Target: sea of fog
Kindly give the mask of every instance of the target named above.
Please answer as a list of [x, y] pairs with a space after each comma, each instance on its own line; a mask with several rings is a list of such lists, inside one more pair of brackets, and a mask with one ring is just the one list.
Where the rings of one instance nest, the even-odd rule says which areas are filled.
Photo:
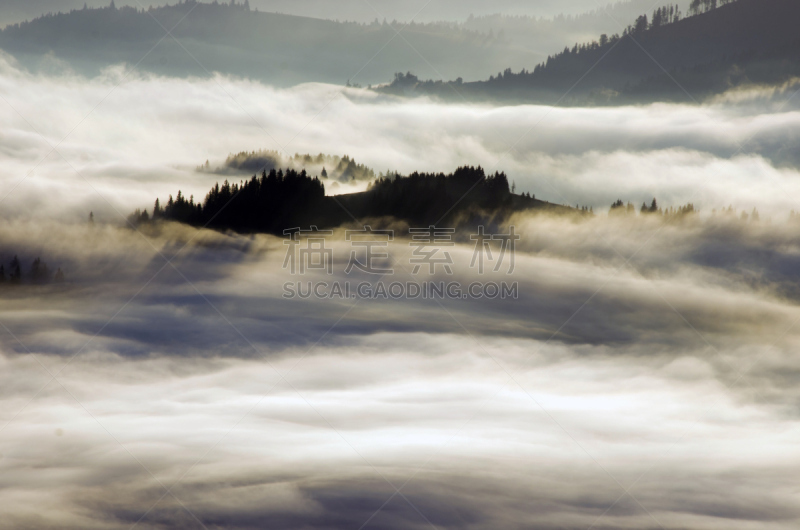
[[[348, 155], [380, 172], [451, 171], [461, 165], [481, 165], [489, 171], [505, 171], [518, 190], [555, 203], [586, 205], [603, 212], [617, 198], [639, 204], [655, 197], [664, 205], [692, 203], [705, 212], [729, 206], [784, 216], [792, 209], [800, 210], [798, 189], [800, 98], [792, 97], [797, 87], [730, 93], [705, 106], [661, 104], [615, 108], [558, 108], [534, 105], [507, 107], [461, 104], [442, 105], [427, 99], [396, 99], [361, 90], [312, 83], [281, 91], [253, 82], [222, 77], [188, 80], [147, 76], [119, 67], [92, 81], [72, 75], [56, 62], [53, 76], [33, 75], [19, 70], [8, 57], [0, 63], [0, 135], [0, 181], [6, 191], [13, 189], [14, 201], [2, 201], [2, 216], [16, 215], [37, 208], [47, 208], [50, 217], [83, 219], [91, 209], [114, 222], [122, 211], [152, 206], [154, 199], [178, 192], [201, 198], [219, 177], [197, 174], [196, 167], [208, 160], [219, 166], [229, 153], [267, 149], [289, 154], [299, 153]], [[328, 188], [328, 194], [354, 190]]]
[[[50, 75], [30, 75], [6, 59], [0, 67], [0, 256], [5, 266], [16, 253], [27, 267], [37, 255], [67, 276], [63, 284], [5, 288], [0, 304], [0, 528], [470, 528], [680, 528], [791, 529], [800, 523], [798, 416], [800, 368], [800, 226], [787, 220], [790, 209], [800, 209], [796, 148], [799, 115], [793, 88], [732, 93], [701, 106], [665, 105], [613, 108], [497, 107], [396, 99], [330, 85], [305, 85], [283, 91], [231, 78], [181, 80], [144, 76], [119, 67], [92, 81], [74, 76], [56, 64]], [[136, 232], [122, 226], [125, 215], [179, 190], [200, 198], [218, 177], [194, 169], [207, 159], [220, 165], [229, 152], [263, 149], [348, 155], [378, 171], [449, 171], [464, 163], [507, 172], [517, 189], [554, 202], [592, 206], [598, 216], [586, 221], [520, 213], [510, 220], [520, 235], [513, 270], [480, 272], [471, 266], [474, 248], [465, 242], [450, 247], [454, 274], [411, 271], [409, 241], [399, 236], [387, 249], [394, 274], [381, 278], [344, 272], [351, 248], [340, 228], [330, 238], [332, 274], [314, 270], [299, 279], [283, 268], [287, 246], [276, 236], [226, 234], [169, 224]], [[517, 282], [516, 298], [286, 298], [286, 282], [378, 282]], [[701, 215], [680, 221], [605, 216], [617, 197], [637, 204], [655, 197], [665, 206], [694, 202]], [[760, 222], [715, 213], [726, 206], [760, 212]]]

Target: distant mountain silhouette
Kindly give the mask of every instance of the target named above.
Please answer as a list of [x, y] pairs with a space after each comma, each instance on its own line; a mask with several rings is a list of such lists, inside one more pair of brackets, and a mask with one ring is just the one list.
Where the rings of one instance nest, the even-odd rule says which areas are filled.
[[[428, 60], [444, 72], [456, 72], [455, 64], [464, 74], [477, 78], [485, 77], [501, 59], [521, 65], [537, 60], [542, 54], [506, 45], [497, 38], [453, 24], [429, 24], [374, 21], [370, 25], [254, 11], [241, 2], [203, 3], [188, 0], [177, 5], [139, 10], [129, 7], [74, 10], [68, 13], [49, 14], [24, 23], [9, 25], [0, 32], [0, 48], [13, 55], [26, 66], [37, 67], [48, 54], [66, 61], [79, 72], [92, 76], [111, 64], [127, 63], [143, 70], [171, 76], [207, 75], [209, 71], [236, 75], [284, 86], [305, 82], [329, 82], [343, 85], [354, 75], [353, 83], [382, 82], [399, 69], [428, 68]], [[178, 42], [165, 33], [169, 29]], [[395, 35], [403, 27], [402, 38]]]
[[448, 82], [421, 81], [412, 74], [396, 74], [394, 82], [377, 90], [400, 95], [434, 95], [448, 99], [502, 100], [573, 104], [608, 104], [664, 100], [677, 101], [693, 101], [745, 84], [778, 84], [800, 75], [800, 33], [798, 27], [800, 4], [797, 0], [738, 0], [717, 6], [717, 0], [693, 0], [696, 15], [675, 20], [674, 5], [659, 9], [653, 17], [643, 16], [618, 35], [602, 35], [598, 41], [570, 47], [529, 71], [513, 72], [509, 69], [484, 81], [467, 83], [459, 79]]
[[217, 184], [200, 203], [179, 193], [163, 204], [157, 199], [152, 212], [136, 211], [129, 220], [135, 225], [160, 219], [177, 221], [192, 225], [245, 233], [262, 232], [282, 235], [284, 230], [296, 227], [334, 227], [369, 219], [401, 220], [416, 226], [438, 225], [452, 227], [483, 224], [489, 226], [500, 222], [514, 212], [533, 209], [578, 215], [589, 215], [588, 209], [575, 209], [538, 200], [533, 196], [512, 194], [506, 175], [502, 172], [487, 176], [481, 167], [461, 167], [451, 174], [414, 173], [409, 176], [384, 177], [376, 180], [366, 192], [328, 196], [319, 178], [310, 176], [305, 171], [285, 170], [272, 170], [237, 184], [226, 181], [221, 185]]

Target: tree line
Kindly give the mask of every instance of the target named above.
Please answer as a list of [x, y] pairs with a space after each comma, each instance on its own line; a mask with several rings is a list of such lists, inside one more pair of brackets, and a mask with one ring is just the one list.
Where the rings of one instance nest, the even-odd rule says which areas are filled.
[[551, 71], [560, 69], [561, 63], [570, 62], [573, 57], [580, 60], [582, 55], [615, 45], [625, 37], [639, 35], [651, 30], [679, 22], [683, 16], [678, 4], [662, 6], [654, 11], [651, 19], [646, 14], [639, 16], [634, 23], [627, 26], [623, 31], [622, 35], [618, 34], [609, 35], [605, 34], [600, 35], [598, 39], [591, 42], [581, 44], [577, 43], [570, 49], [567, 45], [562, 52], [547, 57], [545, 61], [535, 66], [531, 72], [524, 68], [516, 74], [509, 69], [499, 73], [497, 77], [490, 76], [489, 83], [506, 81], [511, 83], [518, 82], [527, 78], [532, 79], [544, 74], [547, 70]]
[[16, 254], [10, 261], [7, 270], [5, 264], [0, 264], [0, 284], [5, 285], [18, 285], [23, 283], [36, 284], [46, 284], [52, 282], [60, 283], [65, 281], [64, 273], [59, 267], [54, 273], [48, 268], [47, 264], [38, 257], [34, 259], [30, 267], [24, 273], [21, 261]]
[[[490, 85], [495, 84], [518, 85], [537, 81], [542, 86], [547, 86], [546, 73], [558, 75], [559, 71], [564, 69], [565, 64], [570, 62], [575, 58], [583, 62], [583, 55], [589, 52], [594, 52], [614, 45], [627, 36], [640, 34], [649, 30], [675, 23], [681, 20], [683, 16], [679, 6], [671, 4], [655, 9], [650, 20], [646, 14], [637, 18], [635, 22], [624, 29], [622, 35], [618, 34], [608, 35], [603, 33], [597, 40], [582, 44], [576, 43], [571, 49], [568, 45], [562, 52], [552, 55], [548, 55], [547, 59], [530, 70], [524, 68], [517, 73], [508, 68], [498, 73], [497, 76], [491, 75], [486, 83]], [[401, 72], [396, 74], [394, 79], [388, 86], [380, 88], [383, 92], [402, 92], [414, 88], [429, 89], [443, 82], [427, 81], [420, 81], [418, 77], [409, 72], [405, 74]], [[463, 84], [463, 79], [459, 78], [449, 83], [457, 85]]]
[[[638, 210], [639, 216], [655, 216], [667, 219], [687, 218], [699, 213], [692, 203], [677, 207], [662, 208], [654, 197], [650, 204], [643, 202]], [[762, 219], [756, 207], [749, 212], [744, 210], [739, 213], [731, 204], [728, 208], [712, 209], [712, 217], [720, 216], [731, 219], [738, 219], [744, 222], [758, 222]], [[621, 200], [617, 200], [610, 206], [609, 217], [637, 216], [637, 208], [630, 202], [625, 203]], [[800, 214], [792, 210], [789, 216], [790, 222], [800, 222]]]
[[[663, 209], [658, 203], [655, 197], [650, 204], [643, 202], [639, 210], [639, 215], [654, 215], [669, 218], [690, 216], [698, 212], [692, 203], [677, 207], [670, 207]], [[631, 203], [625, 203], [621, 200], [618, 200], [611, 205], [609, 212], [609, 217], [628, 216], [636, 215], [637, 208]]]
[[678, 4], [667, 4], [637, 18], [620, 33], [600, 35], [598, 39], [569, 46], [536, 65], [516, 71], [508, 68], [481, 81], [467, 82], [460, 78], [449, 81], [421, 80], [410, 72], [395, 75], [393, 81], [375, 90], [398, 95], [434, 95], [445, 99], [492, 100], [552, 103], [561, 105], [612, 104], [659, 101], [693, 101], [746, 84], [780, 84], [800, 75], [800, 64], [795, 60], [800, 46], [795, 23], [800, 12], [800, 4], [793, 0], [694, 0], [685, 15]]
[[222, 185], [218, 183], [209, 191], [203, 201], [195, 202], [194, 197], [186, 198], [180, 190], [175, 197], [171, 195], [164, 206], [157, 198], [150, 215], [147, 210], [135, 212], [129, 220], [135, 224], [162, 219], [175, 221], [197, 226], [246, 232], [253, 231], [279, 233], [290, 224], [300, 222], [324, 200], [325, 190], [319, 178], [309, 176], [305, 170], [299, 172], [293, 169], [281, 170], [271, 169], [268, 174], [264, 169], [260, 178], [254, 175], [250, 180], [232, 183], [226, 180]]
[[436, 217], [446, 216], [449, 209], [458, 208], [459, 204], [469, 205], [477, 209], [493, 211], [510, 207], [512, 198], [507, 175], [499, 171], [487, 176], [481, 167], [464, 166], [449, 175], [444, 173], [425, 173], [415, 172], [406, 177], [384, 177], [372, 182], [369, 189], [370, 197], [366, 215], [387, 215], [419, 222]]
[[358, 163], [348, 155], [341, 156], [320, 154], [316, 155], [296, 153], [292, 156], [284, 156], [281, 152], [273, 150], [248, 151], [228, 155], [222, 168], [212, 169], [209, 160], [196, 169], [201, 172], [224, 173], [240, 172], [245, 173], [282, 168], [289, 168], [297, 170], [305, 169], [308, 171], [321, 168], [320, 177], [332, 179], [344, 183], [355, 181], [366, 181], [375, 179], [377, 175], [374, 170], [363, 164]]
[[689, 9], [689, 13], [693, 15], [697, 15], [703, 13], [708, 12], [720, 6], [732, 3], [738, 0], [692, 0]]
[[395, 218], [420, 226], [443, 223], [457, 228], [462, 223], [476, 224], [493, 222], [516, 211], [536, 208], [588, 214], [588, 210], [576, 210], [538, 200], [529, 193], [517, 194], [511, 191], [507, 175], [501, 172], [487, 175], [482, 167], [463, 166], [448, 174], [415, 172], [407, 176], [394, 175], [375, 179], [365, 192], [326, 197], [324, 185], [318, 177], [291, 169], [263, 171], [261, 175], [238, 183], [217, 183], [200, 202], [192, 196], [187, 197], [180, 191], [163, 203], [157, 198], [151, 212], [137, 210], [128, 219], [135, 226], [166, 220], [180, 222], [195, 226], [246, 233], [263, 232], [281, 235], [285, 229], [310, 226], [333, 227], [364, 218]]

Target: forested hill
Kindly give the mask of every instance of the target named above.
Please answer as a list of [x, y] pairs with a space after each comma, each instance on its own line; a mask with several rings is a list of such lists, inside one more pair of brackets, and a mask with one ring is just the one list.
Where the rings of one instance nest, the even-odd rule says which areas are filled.
[[[73, 10], [68, 13], [49, 14], [24, 23], [7, 26], [0, 33], [0, 47], [31, 68], [52, 63], [50, 56], [66, 61], [76, 70], [91, 76], [109, 65], [123, 63], [138, 65], [139, 69], [172, 76], [207, 75], [209, 71], [233, 74], [283, 86], [306, 82], [329, 82], [343, 85], [349, 80], [363, 86], [384, 81], [398, 70], [429, 68], [428, 61], [444, 74], [467, 75], [477, 78], [487, 77], [499, 64], [523, 65], [541, 59], [539, 53], [505, 44], [495, 37], [451, 24], [426, 24], [376, 20], [369, 24], [343, 22], [255, 11], [245, 2], [206, 3], [188, 0], [175, 5], [144, 10], [129, 7]], [[178, 42], [165, 34], [168, 29]], [[402, 30], [402, 38], [396, 37], [396, 31]]]
[[432, 94], [447, 98], [491, 99], [551, 102], [560, 101], [567, 104], [644, 102], [661, 100], [682, 101], [699, 100], [738, 85], [782, 83], [800, 74], [800, 3], [796, 0], [738, 0], [717, 6], [716, 0], [694, 0], [695, 12], [686, 17], [675, 17], [676, 6], [664, 6], [651, 15], [644, 15], [617, 35], [601, 35], [596, 41], [572, 46], [531, 69], [514, 72], [509, 69], [484, 81], [465, 83], [460, 80], [445, 82], [421, 81], [412, 75], [397, 74], [393, 83], [379, 89], [394, 94]]
[[539, 210], [577, 215], [590, 215], [589, 209], [575, 209], [542, 201], [530, 195], [514, 193], [504, 172], [487, 175], [481, 167], [460, 167], [453, 174], [415, 173], [408, 176], [385, 177], [374, 181], [367, 192], [330, 196], [326, 196], [323, 182], [303, 171], [287, 170], [272, 170], [237, 184], [225, 182], [212, 188], [203, 200], [195, 202], [193, 197], [186, 198], [181, 192], [164, 202], [157, 200], [151, 211], [136, 211], [129, 220], [134, 224], [150, 223], [154, 220], [171, 220], [197, 226], [248, 233], [259, 232], [281, 235], [285, 229], [314, 226], [330, 228], [349, 223], [369, 222], [377, 227], [383, 218], [387, 223], [398, 220], [421, 227], [432, 225], [455, 227], [481, 224], [488, 226], [501, 222], [514, 212], [525, 210]]

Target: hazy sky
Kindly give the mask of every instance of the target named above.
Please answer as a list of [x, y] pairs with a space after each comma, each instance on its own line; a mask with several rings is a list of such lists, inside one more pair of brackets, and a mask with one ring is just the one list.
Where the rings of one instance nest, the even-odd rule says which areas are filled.
[[[408, 20], [415, 16], [417, 21], [445, 20], [464, 20], [471, 14], [477, 15], [499, 13], [550, 16], [562, 13], [577, 13], [597, 9], [600, 5], [594, 0], [499, 0], [488, 2], [480, 0], [316, 0], [250, 0], [251, 7], [266, 11], [273, 11], [322, 18], [355, 20], [369, 22], [382, 15], [388, 19]], [[0, 0], [0, 25], [32, 18], [47, 12], [64, 11], [84, 6], [84, 0]], [[142, 7], [152, 5], [175, 4], [174, 0], [167, 2], [160, 0], [118, 0], [117, 6], [127, 5]], [[87, 5], [97, 7], [109, 5], [105, 0], [85, 0]], [[607, 0], [602, 5], [609, 4]]]

